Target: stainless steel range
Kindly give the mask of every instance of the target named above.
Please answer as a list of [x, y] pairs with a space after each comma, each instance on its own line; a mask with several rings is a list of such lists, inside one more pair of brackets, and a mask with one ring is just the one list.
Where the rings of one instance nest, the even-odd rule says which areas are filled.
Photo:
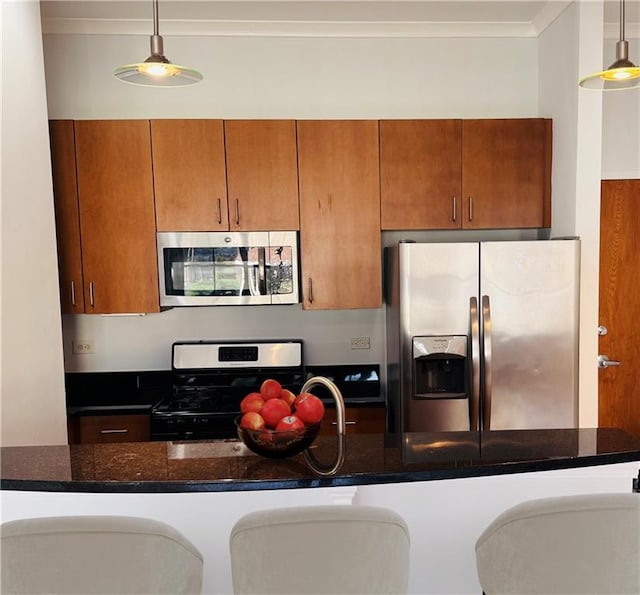
[[194, 440], [236, 437], [234, 420], [240, 413], [240, 402], [245, 395], [253, 391], [259, 392], [262, 382], [268, 378], [276, 379], [286, 388], [297, 394], [305, 380], [302, 340], [284, 340], [280, 341], [229, 342], [200, 341], [174, 343], [172, 347], [172, 369], [173, 381], [172, 394], [153, 407], [151, 414], [151, 440]]

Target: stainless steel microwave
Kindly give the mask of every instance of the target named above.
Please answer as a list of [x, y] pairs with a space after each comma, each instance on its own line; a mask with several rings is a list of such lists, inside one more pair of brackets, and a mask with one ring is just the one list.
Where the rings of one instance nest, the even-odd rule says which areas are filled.
[[251, 305], [266, 304], [293, 304], [299, 302], [299, 276], [297, 231], [271, 231], [263, 232], [157, 232], [157, 248], [161, 306]]

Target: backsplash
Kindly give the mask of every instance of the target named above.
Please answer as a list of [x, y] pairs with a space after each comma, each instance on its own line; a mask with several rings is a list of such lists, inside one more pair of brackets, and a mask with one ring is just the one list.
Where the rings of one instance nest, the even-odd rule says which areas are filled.
[[[236, 306], [175, 308], [157, 314], [137, 315], [71, 315], [63, 317], [63, 331], [65, 372], [160, 370], [169, 370], [171, 365], [171, 345], [175, 340], [303, 339], [306, 364], [315, 365], [357, 363], [383, 363], [385, 350], [384, 308], [359, 310], [303, 311], [301, 305], [286, 306]], [[72, 341], [79, 342], [92, 342], [94, 353], [73, 355]], [[351, 338], [370, 337], [370, 349], [351, 349]]]

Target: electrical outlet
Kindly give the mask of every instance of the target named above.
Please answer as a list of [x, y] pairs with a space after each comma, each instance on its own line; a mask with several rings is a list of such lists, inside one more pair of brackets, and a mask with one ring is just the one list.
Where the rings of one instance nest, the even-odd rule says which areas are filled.
[[95, 354], [95, 341], [91, 340], [72, 340], [72, 354], [76, 355]]
[[351, 350], [362, 349], [370, 349], [370, 337], [351, 337]]

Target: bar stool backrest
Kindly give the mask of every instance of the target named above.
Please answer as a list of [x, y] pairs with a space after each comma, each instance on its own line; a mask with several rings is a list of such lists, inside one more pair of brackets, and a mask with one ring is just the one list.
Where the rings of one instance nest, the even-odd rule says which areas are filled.
[[149, 519], [115, 516], [71, 516], [23, 519], [7, 522], [0, 527], [2, 576], [0, 585], [2, 594], [20, 593], [39, 594], [139, 594], [146, 593], [197, 594], [201, 592], [203, 565], [203, 559], [199, 551], [179, 531], [164, 523]]
[[410, 540], [407, 525], [399, 515], [385, 508], [353, 505], [329, 505], [287, 508], [259, 511], [244, 516], [233, 527], [230, 537], [230, 546], [234, 594], [332, 593], [351, 594], [407, 593], [408, 583]]
[[604, 594], [640, 593], [640, 495], [632, 493], [606, 493], [547, 498], [525, 502], [507, 510], [496, 518], [479, 537], [475, 546], [478, 577], [483, 590], [486, 595], [543, 593], [550, 594]]

